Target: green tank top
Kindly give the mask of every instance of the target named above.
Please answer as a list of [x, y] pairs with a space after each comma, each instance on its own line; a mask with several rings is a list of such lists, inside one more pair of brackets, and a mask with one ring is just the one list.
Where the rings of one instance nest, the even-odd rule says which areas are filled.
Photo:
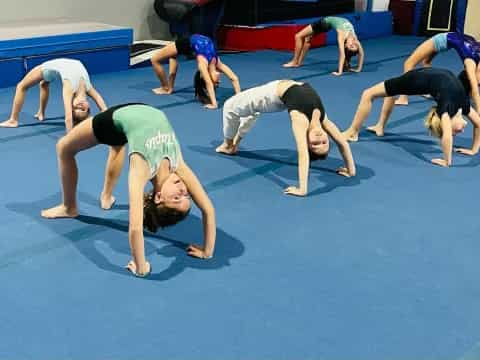
[[342, 30], [346, 32], [350, 32], [354, 35], [355, 35], [355, 31], [353, 26], [347, 19], [339, 17], [338, 17], [329, 16], [324, 18], [324, 20], [328, 25], [337, 30]]
[[123, 132], [128, 140], [129, 148], [129, 155], [136, 153], [140, 154], [147, 162], [149, 166], [151, 178], [155, 176], [158, 168], [162, 159], [167, 158], [170, 162], [170, 169], [173, 173], [177, 168], [178, 164], [178, 159], [181, 153], [175, 134], [166, 116], [162, 111], [147, 105], [136, 104], [122, 107], [114, 111], [112, 118], [117, 129]]

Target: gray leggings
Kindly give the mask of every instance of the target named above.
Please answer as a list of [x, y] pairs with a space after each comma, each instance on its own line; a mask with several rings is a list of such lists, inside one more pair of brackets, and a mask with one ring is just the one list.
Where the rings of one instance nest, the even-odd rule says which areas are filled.
[[223, 108], [223, 128], [224, 138], [228, 139], [232, 139], [237, 135], [243, 138], [253, 126], [261, 113], [273, 112], [277, 112], [285, 110], [285, 106], [277, 94], [277, 88], [279, 81], [277, 80], [263, 85], [246, 90], [235, 95], [226, 101]]

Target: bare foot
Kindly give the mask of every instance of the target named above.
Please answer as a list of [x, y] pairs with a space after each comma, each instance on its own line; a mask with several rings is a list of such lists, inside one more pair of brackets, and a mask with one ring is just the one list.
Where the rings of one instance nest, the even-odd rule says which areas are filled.
[[342, 132], [342, 134], [347, 141], [356, 142], [358, 141], [358, 132], [353, 131], [355, 130], [347, 129], [346, 131]]
[[72, 209], [67, 209], [64, 204], [61, 204], [57, 206], [49, 209], [46, 209], [41, 211], [41, 215], [42, 217], [51, 219], [56, 218], [73, 218], [78, 216], [78, 211], [76, 208]]
[[378, 136], [380, 137], [384, 136], [384, 130], [381, 126], [377, 125], [373, 126], [367, 127], [367, 130], [374, 133]]
[[44, 113], [43, 113], [39, 111], [33, 116], [40, 121], [43, 121], [45, 117], [44, 118]]
[[233, 155], [237, 153], [237, 147], [233, 145], [234, 146], [229, 146], [225, 143], [221, 143], [223, 144], [216, 148], [216, 152], [219, 153], [221, 153], [229, 155]]
[[296, 67], [300, 67], [300, 64], [297, 64], [291, 61], [290, 62], [283, 64], [283, 67], [287, 68]]
[[160, 88], [156, 88], [152, 89], [152, 93], [153, 92], [158, 95], [168, 94], [172, 94], [174, 90], [162, 87], [158, 87]]
[[408, 97], [406, 96], [401, 95], [401, 97], [400, 95], [396, 101], [395, 100], [395, 105], [408, 105]]
[[114, 196], [106, 197], [102, 194], [100, 199], [101, 207], [102, 209], [107, 210], [111, 209], [116, 200]]
[[0, 127], [8, 127], [12, 128], [14, 127], [18, 127], [18, 121], [11, 119], [9, 119], [5, 121], [0, 123]]

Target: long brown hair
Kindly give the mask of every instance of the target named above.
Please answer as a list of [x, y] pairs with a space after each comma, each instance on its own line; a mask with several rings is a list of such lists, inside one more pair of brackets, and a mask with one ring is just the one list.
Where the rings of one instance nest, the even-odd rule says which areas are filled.
[[143, 227], [152, 232], [156, 232], [159, 227], [162, 228], [173, 225], [185, 219], [191, 210], [189, 208], [186, 212], [182, 212], [176, 209], [169, 208], [161, 204], [155, 204], [154, 199], [154, 195], [152, 191], [148, 193], [144, 194], [144, 208]]
[[203, 78], [199, 70], [198, 69], [194, 76], [194, 81], [195, 97], [197, 97], [202, 104], [206, 105], [211, 103], [208, 93], [205, 80]]
[[[352, 57], [357, 56], [359, 52], [359, 50], [352, 51], [345, 46], [344, 53], [345, 53], [345, 57], [344, 70], [348, 71], [349, 70], [352, 68], [351, 63]], [[345, 42], [344, 46], [346, 44], [346, 40]]]

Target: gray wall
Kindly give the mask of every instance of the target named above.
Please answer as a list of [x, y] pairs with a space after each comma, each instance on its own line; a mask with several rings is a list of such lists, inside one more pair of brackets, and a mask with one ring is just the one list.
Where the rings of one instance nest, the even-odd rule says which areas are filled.
[[113, 25], [118, 25], [132, 27], [134, 31], [135, 40], [151, 39], [169, 39], [170, 35], [168, 29], [168, 25], [159, 19], [154, 12], [153, 5], [154, 0], [16, 0], [12, 1], [6, 0], [0, 0], [1, 5], [0, 18], [0, 22], [31, 19], [40, 19], [60, 17], [68, 17], [77, 20], [81, 20], [107, 23]]

